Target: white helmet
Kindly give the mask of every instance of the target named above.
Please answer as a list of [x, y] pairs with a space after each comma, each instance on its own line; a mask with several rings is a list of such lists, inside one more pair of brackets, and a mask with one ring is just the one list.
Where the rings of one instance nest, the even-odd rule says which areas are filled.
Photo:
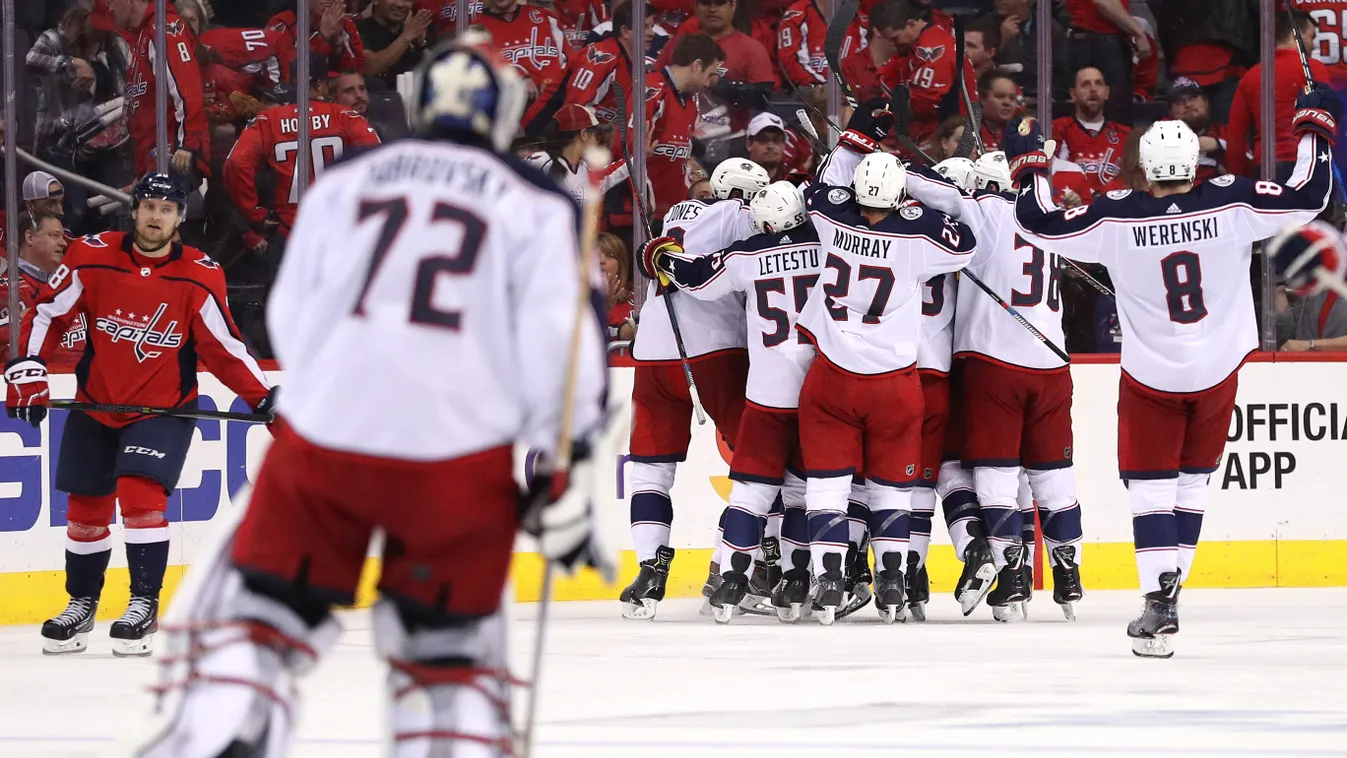
[[994, 151], [983, 154], [974, 164], [974, 170], [973, 181], [975, 189], [993, 189], [997, 191], [1008, 191], [1012, 189], [1010, 169], [1005, 153], [1001, 151]]
[[906, 193], [906, 171], [899, 159], [890, 153], [877, 152], [865, 156], [856, 169], [853, 182], [858, 204], [866, 207], [880, 209], [896, 209], [902, 202]]
[[735, 190], [741, 191], [743, 198], [748, 199], [770, 184], [770, 177], [765, 169], [753, 161], [742, 158], [729, 158], [717, 165], [710, 178], [710, 184], [714, 195], [719, 199], [728, 199]]
[[973, 189], [973, 174], [975, 165], [972, 160], [962, 157], [952, 157], [939, 162], [933, 167], [935, 171], [962, 189], [969, 190]]
[[808, 222], [808, 214], [802, 192], [798, 187], [786, 181], [778, 181], [772, 183], [760, 192], [753, 196], [749, 203], [749, 208], [754, 225], [760, 233], [769, 234], [779, 233], [802, 225]]
[[1200, 150], [1198, 137], [1187, 124], [1179, 120], [1162, 120], [1154, 123], [1142, 137], [1139, 144], [1140, 162], [1148, 181], [1186, 181], [1195, 179]]

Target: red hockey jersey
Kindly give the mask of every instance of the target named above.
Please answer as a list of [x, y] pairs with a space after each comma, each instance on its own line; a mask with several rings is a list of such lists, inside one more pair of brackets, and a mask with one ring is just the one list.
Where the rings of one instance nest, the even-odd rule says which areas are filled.
[[884, 91], [881, 85], [879, 74], [879, 68], [875, 65], [870, 49], [866, 47], [857, 47], [841, 60], [843, 75], [859, 103], [884, 96]]
[[1088, 128], [1081, 124], [1075, 116], [1064, 116], [1053, 121], [1053, 137], [1058, 143], [1057, 157], [1077, 164], [1085, 174], [1093, 192], [1102, 192], [1112, 179], [1121, 173], [1124, 144], [1131, 130], [1127, 126], [1113, 122], [1107, 122], [1097, 131]]
[[[198, 167], [204, 175], [208, 173], [210, 139], [204, 108], [204, 94], [200, 68], [195, 56], [196, 39], [171, 5], [166, 10], [166, 91], [168, 99], [166, 111], [169, 153], [183, 148], [196, 154]], [[138, 177], [155, 168], [156, 129], [154, 24], [155, 6], [151, 3], [137, 31], [126, 76], [125, 97], [130, 132], [134, 147], [134, 171]]]
[[[153, 259], [134, 253], [132, 235], [120, 232], [109, 232], [76, 240], [22, 318], [20, 354], [50, 358], [77, 317], [84, 315], [89, 322], [88, 348], [77, 375], [77, 400], [100, 403], [175, 408], [197, 397], [197, 360], [254, 409], [268, 394], [270, 384], [242, 342], [226, 303], [225, 278], [219, 265], [199, 250], [174, 243], [168, 257]], [[121, 427], [145, 417], [138, 414], [90, 414], [106, 426]]]
[[481, 26], [491, 35], [493, 49], [503, 58], [515, 65], [521, 75], [532, 81], [539, 96], [531, 103], [521, 121], [529, 123], [547, 103], [540, 94], [554, 90], [555, 86], [564, 80], [567, 62], [567, 45], [557, 17], [549, 10], [533, 6], [520, 6], [508, 14], [500, 15], [484, 10], [473, 22]]
[[256, 89], [268, 87], [282, 81], [280, 62], [285, 37], [282, 33], [267, 29], [218, 28], [203, 32], [198, 41], [210, 51], [209, 62], [202, 65], [203, 89], [209, 120], [213, 123], [230, 122], [240, 117], [251, 118], [254, 113], [240, 113], [234, 102], [239, 96], [252, 97]]
[[[258, 115], [240, 134], [224, 165], [224, 180], [228, 194], [246, 218], [256, 226], [266, 219], [269, 209], [262, 205], [256, 189], [257, 172], [266, 165], [275, 175], [275, 195], [269, 206], [277, 215], [282, 233], [288, 236], [297, 211], [299, 192], [295, 169], [298, 146], [298, 104], [274, 107]], [[378, 145], [379, 140], [374, 130], [363, 116], [338, 104], [322, 102], [310, 102], [310, 175], [315, 181], [327, 166], [340, 158], [351, 147]]]
[[[335, 43], [322, 36], [315, 23], [311, 25], [310, 44], [311, 52], [327, 56], [329, 73], [337, 73], [350, 70], [364, 72], [365, 51], [353, 18], [347, 17], [343, 19], [343, 28]], [[291, 77], [291, 67], [296, 58], [297, 43], [295, 37], [296, 17], [294, 11], [285, 11], [274, 16], [267, 22], [267, 29], [283, 34], [280, 52], [281, 73], [284, 80], [289, 81]]]
[[[638, 102], [643, 101], [650, 146], [647, 162], [647, 176], [655, 194], [655, 207], [651, 210], [656, 217], [662, 217], [673, 205], [686, 199], [688, 187], [686, 165], [692, 149], [692, 137], [698, 114], [695, 98], [685, 97], [679, 93], [667, 68], [646, 74], [644, 92], [633, 92], [628, 95], [627, 112], [634, 115]], [[621, 145], [616, 142], [620, 137], [620, 131], [614, 129], [614, 155], [624, 155]]]
[[[87, 333], [87, 321], [81, 313], [74, 319], [47, 361], [47, 366], [50, 372], [72, 372], [84, 353]], [[46, 274], [32, 264], [20, 259], [18, 280], [21, 314], [31, 308], [39, 288], [47, 279]], [[0, 277], [0, 361], [8, 361], [11, 324], [21, 322], [22, 315], [12, 320], [8, 311], [9, 276]]]
[[615, 82], [628, 96], [632, 91], [631, 74], [632, 62], [616, 37], [611, 32], [593, 43], [571, 53], [567, 67], [567, 75], [539, 96], [540, 103], [559, 99], [554, 110], [544, 112], [544, 116], [552, 114], [566, 105], [575, 104], [592, 107], [601, 123], [610, 124], [616, 115], [616, 95]]
[[1347, 3], [1342, 0], [1291, 0], [1297, 10], [1309, 13], [1318, 24], [1318, 32], [1314, 35], [1313, 45], [1308, 51], [1311, 57], [1326, 66], [1331, 81], [1336, 84], [1347, 83]]
[[[779, 65], [786, 79], [797, 86], [823, 84], [827, 83], [828, 65], [824, 49], [824, 40], [827, 30], [827, 20], [814, 0], [801, 0], [788, 8], [782, 17], [777, 36], [776, 53]], [[845, 69], [845, 61], [855, 40], [849, 33], [839, 54]], [[859, 25], [853, 20], [853, 29]], [[849, 80], [852, 87], [857, 86]]]
[[[1066, 7], [1070, 15], [1072, 27], [1078, 29], [1101, 34], [1120, 34], [1118, 27], [1101, 14], [1092, 0], [1066, 0]], [[1130, 0], [1119, 0], [1123, 11], [1130, 15]]]
[[[951, 31], [935, 22], [925, 26], [909, 54], [894, 56], [880, 71], [880, 81], [886, 92], [891, 92], [896, 85], [905, 84], [909, 87], [912, 116], [910, 131], [912, 137], [918, 144], [929, 138], [935, 131], [942, 117], [963, 112], [963, 106], [958, 94], [956, 43]], [[977, 92], [976, 78], [970, 62], [965, 61], [964, 74], [969, 94], [975, 97]]]

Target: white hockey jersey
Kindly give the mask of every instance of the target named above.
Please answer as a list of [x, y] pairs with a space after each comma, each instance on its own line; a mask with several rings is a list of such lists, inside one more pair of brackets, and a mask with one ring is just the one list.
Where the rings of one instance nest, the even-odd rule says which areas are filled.
[[670, 256], [668, 260], [673, 277], [682, 291], [695, 298], [715, 300], [736, 292], [745, 295], [750, 363], [745, 398], [759, 406], [778, 409], [796, 409], [806, 373], [815, 355], [814, 347], [795, 329], [799, 314], [820, 276], [821, 265], [817, 235], [812, 225], [807, 224], [781, 233], [755, 235], [732, 245], [725, 250], [695, 259]]
[[[1015, 218], [1015, 194], [986, 191], [967, 193], [931, 169], [915, 165], [908, 168], [908, 191], [914, 198], [969, 225], [978, 239], [978, 251], [965, 271], [977, 277], [1059, 348], [1064, 346], [1060, 294], [1060, 271], [1056, 254], [1046, 252], [1021, 237]], [[1010, 365], [1031, 369], [1058, 369], [1067, 363], [1005, 312], [1003, 308], [974, 285], [966, 276], [961, 277], [954, 329], [954, 354], [959, 355], [982, 355]]]
[[[700, 256], [719, 251], [756, 233], [748, 209], [737, 199], [715, 201], [689, 200], [678, 203], [669, 210], [664, 219], [664, 234], [677, 239], [689, 256]], [[704, 301], [674, 293], [672, 300], [688, 357], [694, 358], [729, 349], [742, 349], [747, 346], [742, 296], [732, 293], [716, 300]], [[632, 355], [638, 361], [663, 361], [678, 360], [679, 356], [663, 298], [669, 296], [660, 292], [652, 280], [638, 316], [638, 328]]]
[[812, 220], [819, 236], [825, 271], [801, 313], [799, 325], [827, 361], [856, 374], [876, 375], [908, 368], [916, 363], [922, 328], [921, 309], [926, 282], [934, 275], [956, 271], [966, 266], [977, 246], [970, 228], [937, 211], [916, 206], [901, 208], [873, 227], [862, 217], [852, 189], [817, 184], [805, 190]]
[[1164, 392], [1194, 392], [1211, 388], [1228, 378], [1259, 345], [1249, 274], [1253, 243], [1271, 237], [1289, 225], [1306, 224], [1327, 206], [1331, 190], [1332, 162], [1330, 145], [1315, 135], [1301, 137], [1295, 169], [1286, 185], [1225, 175], [1208, 180], [1187, 193], [1158, 198], [1142, 192], [1112, 191], [1090, 205], [1063, 211], [1053, 205], [1050, 182], [1039, 176], [1019, 194], [1016, 211], [1023, 235], [1034, 244], [1076, 260], [1106, 265], [1115, 287], [1123, 340], [1121, 367], [1140, 384]]
[[927, 280], [923, 285], [921, 305], [921, 338], [919, 343], [916, 364], [918, 369], [948, 373], [952, 364], [958, 289], [954, 274], [940, 274]]
[[[624, 160], [620, 159], [603, 168], [592, 171], [584, 161], [573, 167], [564, 157], [552, 158], [547, 152], [537, 152], [528, 157], [525, 162], [557, 181], [577, 203], [583, 205], [589, 192], [596, 184], [598, 192], [601, 196], [620, 183], [628, 180], [629, 170]], [[647, 202], [651, 202], [654, 198], [647, 192]]]
[[[277, 356], [287, 373], [278, 411], [302, 437], [322, 447], [386, 458], [419, 461], [445, 460], [516, 442], [550, 452], [558, 441], [563, 388], [580, 296], [577, 206], [555, 182], [513, 157], [450, 143], [402, 139], [329, 168], [304, 198], [268, 305], [268, 325]], [[577, 438], [600, 424], [607, 374], [603, 320], [596, 311], [584, 314], [574, 419]]]

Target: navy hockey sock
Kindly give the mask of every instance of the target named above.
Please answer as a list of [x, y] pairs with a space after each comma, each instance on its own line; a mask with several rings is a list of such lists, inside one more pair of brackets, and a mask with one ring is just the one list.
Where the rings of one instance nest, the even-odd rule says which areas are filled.
[[105, 573], [110, 561], [111, 551], [111, 535], [97, 541], [79, 543], [68, 539], [65, 557], [66, 583], [65, 588], [71, 598], [99, 598], [103, 586]]
[[672, 503], [667, 495], [656, 492], [636, 492], [631, 496], [630, 509], [630, 517], [633, 540], [639, 561], [653, 558], [658, 547], [668, 543], [673, 515]]
[[124, 536], [130, 577], [130, 592], [134, 596], [158, 598], [161, 592], [169, 554], [168, 526], [144, 529], [127, 529]]
[[1064, 544], [1072, 544], [1077, 546], [1076, 559], [1079, 563], [1079, 544], [1083, 537], [1081, 510], [1078, 503], [1073, 503], [1070, 507], [1056, 511], [1040, 508], [1038, 512], [1042, 527], [1042, 532], [1050, 557], [1054, 548]]

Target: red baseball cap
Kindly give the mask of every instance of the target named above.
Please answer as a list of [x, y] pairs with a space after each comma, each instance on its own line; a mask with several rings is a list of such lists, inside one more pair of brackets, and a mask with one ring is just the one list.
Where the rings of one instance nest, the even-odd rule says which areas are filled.
[[118, 27], [114, 21], [108, 6], [108, 0], [95, 0], [94, 4], [89, 16], [89, 20], [93, 28], [103, 31], [118, 31]]
[[593, 110], [588, 107], [573, 103], [562, 108], [558, 111], [555, 118], [559, 129], [564, 132], [575, 132], [598, 126], [599, 122]]

